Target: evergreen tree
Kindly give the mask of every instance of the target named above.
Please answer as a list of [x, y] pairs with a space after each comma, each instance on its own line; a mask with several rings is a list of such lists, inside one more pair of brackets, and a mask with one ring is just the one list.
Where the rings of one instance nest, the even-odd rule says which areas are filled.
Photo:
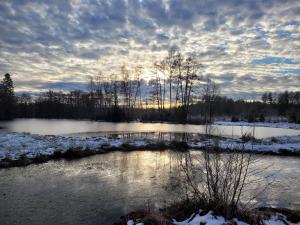
[[0, 83], [0, 120], [4, 119], [4, 107], [5, 109], [4, 102], [4, 86], [2, 80]]
[[264, 104], [268, 103], [267, 102], [268, 97], [268, 93], [266, 91], [264, 94], [263, 92], [262, 98], [261, 98]]
[[11, 119], [13, 118], [14, 108], [15, 97], [14, 94], [14, 89], [13, 82], [9, 73], [5, 74], [3, 79], [1, 83], [0, 84], [0, 109], [0, 119], [4, 120]]

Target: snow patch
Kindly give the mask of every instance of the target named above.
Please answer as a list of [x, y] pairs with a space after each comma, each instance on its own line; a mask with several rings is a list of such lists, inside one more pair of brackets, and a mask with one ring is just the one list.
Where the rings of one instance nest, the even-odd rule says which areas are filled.
[[127, 223], [127, 225], [145, 225], [142, 223], [137, 223], [135, 224], [133, 220], [129, 220]]
[[283, 122], [278, 122], [274, 123], [268, 122], [253, 122], [251, 123], [242, 121], [238, 122], [222, 121], [215, 121], [214, 124], [215, 125], [233, 126], [246, 126], [253, 127], [251, 126], [258, 127], [267, 127], [278, 128], [291, 129], [295, 129], [299, 130], [300, 128], [300, 124]]
[[293, 152], [300, 152], [300, 136], [279, 136], [281, 137], [267, 138], [258, 140], [254, 140], [246, 142], [244, 142], [240, 139], [236, 138], [226, 138], [219, 140], [213, 139], [209, 139], [201, 141], [194, 141], [188, 144], [190, 148], [202, 148], [206, 146], [217, 146], [221, 149], [226, 150], [235, 150], [257, 152], [267, 152], [278, 153], [282, 150]]
[[212, 225], [221, 225], [225, 223], [225, 221], [224, 217], [216, 216], [214, 216], [212, 211], [211, 211], [206, 214], [207, 215], [201, 216], [199, 215], [201, 214], [196, 214], [198, 215], [194, 216], [192, 220], [190, 219], [180, 222], [175, 221], [177, 220], [173, 220], [173, 224], [176, 225], [197, 225], [201, 224]]
[[[211, 211], [206, 214], [207, 215], [200, 216], [200, 213], [195, 216], [194, 213], [189, 219], [179, 222], [173, 219], [173, 224], [176, 225], [198, 225], [200, 224], [213, 225], [232, 224], [232, 222], [225, 219], [224, 217], [220, 216], [215, 216], [212, 211]], [[264, 225], [296, 225], [296, 224], [289, 222], [283, 214], [276, 213], [276, 215], [274, 215], [269, 219], [263, 220]], [[238, 225], [249, 225], [249, 224], [234, 218], [233, 221]]]
[[[234, 224], [231, 222], [235, 222], [238, 225], [250, 225], [247, 223], [239, 220], [235, 218], [231, 220], [227, 220], [222, 216], [218, 216], [214, 215], [212, 211], [210, 211], [206, 214], [201, 216], [201, 210], [199, 210], [199, 213], [195, 215], [196, 214], [193, 214], [187, 219], [183, 221], [176, 221], [174, 218], [173, 221], [172, 221], [174, 225], [197, 225], [201, 224], [210, 225], [217, 225], [230, 224]], [[275, 213], [277, 214], [271, 216], [269, 219], [265, 219], [262, 221], [264, 225], [299, 225], [300, 223], [292, 223], [286, 219], [286, 216], [282, 214], [278, 213]], [[143, 223], [135, 223], [134, 220], [129, 220], [126, 225], [143, 225]]]

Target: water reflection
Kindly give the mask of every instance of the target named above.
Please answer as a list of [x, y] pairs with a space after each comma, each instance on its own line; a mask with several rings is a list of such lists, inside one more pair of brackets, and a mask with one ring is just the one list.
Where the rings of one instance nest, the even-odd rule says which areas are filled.
[[[180, 190], [175, 186], [179, 171], [177, 165], [178, 154], [171, 151], [139, 151], [130, 153], [116, 152], [99, 155], [71, 161], [59, 160], [37, 165], [33, 165], [23, 168], [0, 169], [0, 212], [1, 224], [110, 224], [116, 217], [151, 203], [157, 207], [163, 207], [165, 202], [169, 203], [173, 201]], [[300, 163], [298, 158], [270, 156], [262, 156], [259, 166], [273, 164], [269, 172], [276, 171], [276, 177], [279, 185], [272, 186], [272, 188], [263, 193], [259, 200], [268, 205], [288, 207], [300, 209]], [[199, 154], [197, 151], [190, 154]]]
[[[182, 132], [184, 133], [174, 132], [102, 132], [100, 133], [84, 133], [80, 135], [85, 136], [101, 136], [109, 138], [127, 140], [151, 140], [161, 142], [170, 141], [174, 141], [174, 140], [178, 141], [185, 142], [193, 140], [200, 140], [200, 139], [205, 137], [205, 135], [204, 134], [194, 133], [188, 133]], [[73, 135], [77, 135], [79, 134], [75, 134]]]
[[210, 127], [210, 132], [207, 131], [207, 126], [201, 125], [155, 123], [142, 123], [138, 122], [126, 123], [117, 123], [73, 120], [39, 119], [18, 119], [12, 121], [4, 122], [0, 122], [0, 126], [3, 127], [0, 131], [21, 132], [27, 132], [35, 134], [50, 135], [87, 135], [91, 136], [96, 135], [101, 135], [108, 132], [111, 133], [135, 133], [160, 132], [161, 134], [166, 133], [195, 133], [202, 134], [209, 133], [214, 135], [233, 136], [240, 136], [245, 133], [252, 133], [257, 138], [262, 138], [274, 136], [291, 135], [300, 135], [300, 130], [285, 129], [265, 127], [233, 126], [221, 126], [215, 125]]

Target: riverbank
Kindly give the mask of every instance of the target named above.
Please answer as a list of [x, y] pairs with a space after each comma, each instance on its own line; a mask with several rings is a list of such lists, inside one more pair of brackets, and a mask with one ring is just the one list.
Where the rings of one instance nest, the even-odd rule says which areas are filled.
[[147, 209], [140, 210], [132, 212], [122, 217], [112, 225], [148, 225], [152, 224], [161, 225], [197, 225], [201, 224], [212, 225], [221, 225], [225, 224], [240, 225], [250, 225], [248, 224], [257, 225], [257, 224], [264, 225], [295, 225], [300, 224], [300, 212], [298, 211], [288, 209], [264, 208], [253, 209], [248, 211], [241, 214], [240, 218], [226, 218], [223, 216], [215, 213], [211, 210], [204, 210], [200, 209], [196, 210], [192, 208], [188, 208], [182, 204], [176, 204], [164, 210], [158, 211]]
[[144, 139], [131, 139], [107, 137], [89, 137], [42, 135], [34, 135], [26, 133], [1, 133], [0, 140], [0, 167], [25, 166], [34, 163], [38, 163], [45, 162], [51, 159], [66, 158], [70, 159], [77, 158], [114, 151], [152, 150], [167, 150], [165, 149], [180, 150], [197, 149], [201, 150], [205, 149], [216, 148], [225, 152], [237, 151], [244, 152], [250, 152], [260, 154], [287, 155], [296, 156], [300, 156], [300, 136], [285, 136], [269, 138], [244, 140], [241, 138], [207, 137], [203, 135], [196, 138], [191, 139], [186, 142], [177, 140], [170, 141], [166, 140]]

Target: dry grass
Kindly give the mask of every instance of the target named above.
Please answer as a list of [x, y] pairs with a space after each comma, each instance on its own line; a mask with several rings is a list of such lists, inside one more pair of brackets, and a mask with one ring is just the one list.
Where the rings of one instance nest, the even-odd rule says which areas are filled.
[[170, 216], [169, 216], [165, 213], [149, 209], [143, 209], [127, 214], [126, 216], [122, 216], [119, 221], [114, 223], [114, 225], [127, 225], [127, 221], [129, 220], [133, 220], [136, 222], [143, 222], [144, 225], [172, 225], [172, 221]]

